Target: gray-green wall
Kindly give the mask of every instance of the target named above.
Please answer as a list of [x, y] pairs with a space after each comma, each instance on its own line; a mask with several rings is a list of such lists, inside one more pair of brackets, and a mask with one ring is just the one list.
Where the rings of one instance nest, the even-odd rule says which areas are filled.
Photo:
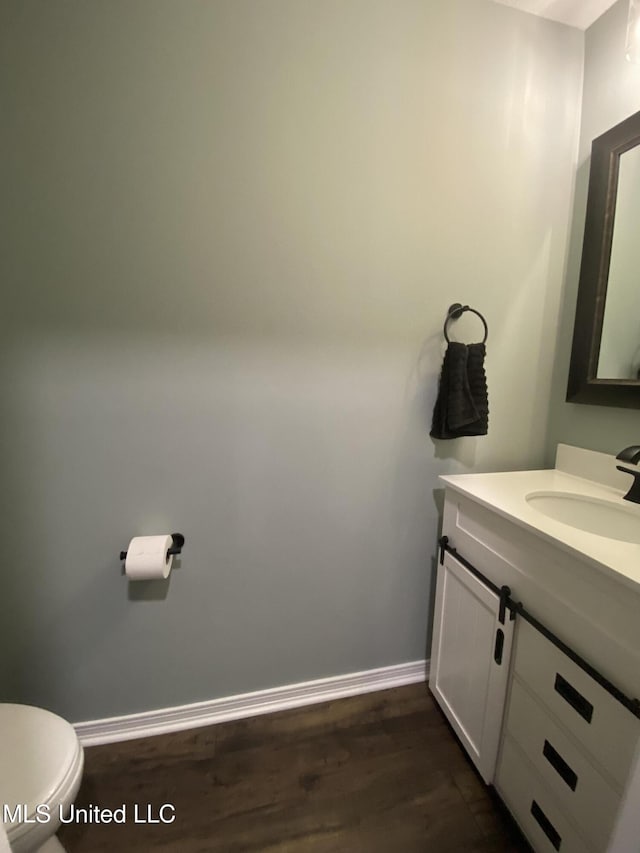
[[[544, 460], [555, 336], [565, 265], [578, 127], [583, 41], [581, 32], [481, 0], [0, 0], [3, 335], [1, 339], [3, 515], [2, 696], [47, 706], [76, 721], [202, 700], [427, 657], [439, 501], [438, 472], [536, 467]], [[488, 437], [434, 445], [428, 434], [441, 360], [443, 317], [451, 301], [471, 303], [487, 316], [490, 428]], [[132, 535], [177, 530], [186, 534], [185, 552], [168, 585], [128, 588], [117, 557]], [[477, 338], [479, 326], [467, 315], [456, 329], [466, 341]]]
[[627, 409], [567, 403], [565, 399], [579, 276], [587, 193], [591, 142], [596, 137], [640, 109], [640, 65], [629, 63], [625, 58], [625, 37], [629, 4], [624, 0], [620, 0], [587, 30], [585, 39], [584, 82], [577, 176], [565, 290], [560, 315], [557, 348], [557, 359], [553, 383], [547, 460], [551, 463], [556, 444], [562, 442], [605, 452], [615, 452], [640, 440], [640, 411]]

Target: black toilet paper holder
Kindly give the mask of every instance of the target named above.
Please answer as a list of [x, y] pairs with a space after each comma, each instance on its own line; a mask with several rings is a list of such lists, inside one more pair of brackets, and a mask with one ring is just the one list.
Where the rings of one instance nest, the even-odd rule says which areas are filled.
[[[179, 533], [171, 533], [172, 541], [172, 545], [167, 550], [167, 559], [173, 555], [173, 556], [181, 554], [182, 548], [185, 542], [185, 536]], [[127, 555], [127, 551], [122, 550], [120, 553], [120, 560], [122, 561], [126, 560]]]

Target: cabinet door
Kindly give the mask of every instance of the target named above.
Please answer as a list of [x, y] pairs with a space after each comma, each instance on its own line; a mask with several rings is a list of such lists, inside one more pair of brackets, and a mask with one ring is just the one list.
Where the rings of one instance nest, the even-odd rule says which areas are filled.
[[514, 624], [507, 612], [504, 624], [499, 621], [499, 597], [486, 586], [449, 553], [445, 553], [444, 562], [438, 568], [429, 685], [434, 695], [486, 783], [493, 782], [504, 709]]

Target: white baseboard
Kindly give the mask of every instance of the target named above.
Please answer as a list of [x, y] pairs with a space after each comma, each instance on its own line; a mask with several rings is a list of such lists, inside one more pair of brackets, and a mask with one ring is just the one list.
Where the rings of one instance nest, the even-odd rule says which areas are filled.
[[306, 682], [202, 702], [99, 720], [77, 723], [74, 727], [81, 742], [85, 746], [110, 743], [151, 736], [264, 714], [425, 681], [428, 677], [429, 661], [422, 660], [386, 667]]

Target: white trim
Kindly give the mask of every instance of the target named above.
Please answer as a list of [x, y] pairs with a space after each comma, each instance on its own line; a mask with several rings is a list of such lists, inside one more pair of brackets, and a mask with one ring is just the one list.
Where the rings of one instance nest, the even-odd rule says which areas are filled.
[[82, 746], [111, 743], [204, 726], [288, 709], [425, 681], [428, 677], [429, 663], [426, 659], [407, 663], [311, 681], [180, 706], [73, 724]]

